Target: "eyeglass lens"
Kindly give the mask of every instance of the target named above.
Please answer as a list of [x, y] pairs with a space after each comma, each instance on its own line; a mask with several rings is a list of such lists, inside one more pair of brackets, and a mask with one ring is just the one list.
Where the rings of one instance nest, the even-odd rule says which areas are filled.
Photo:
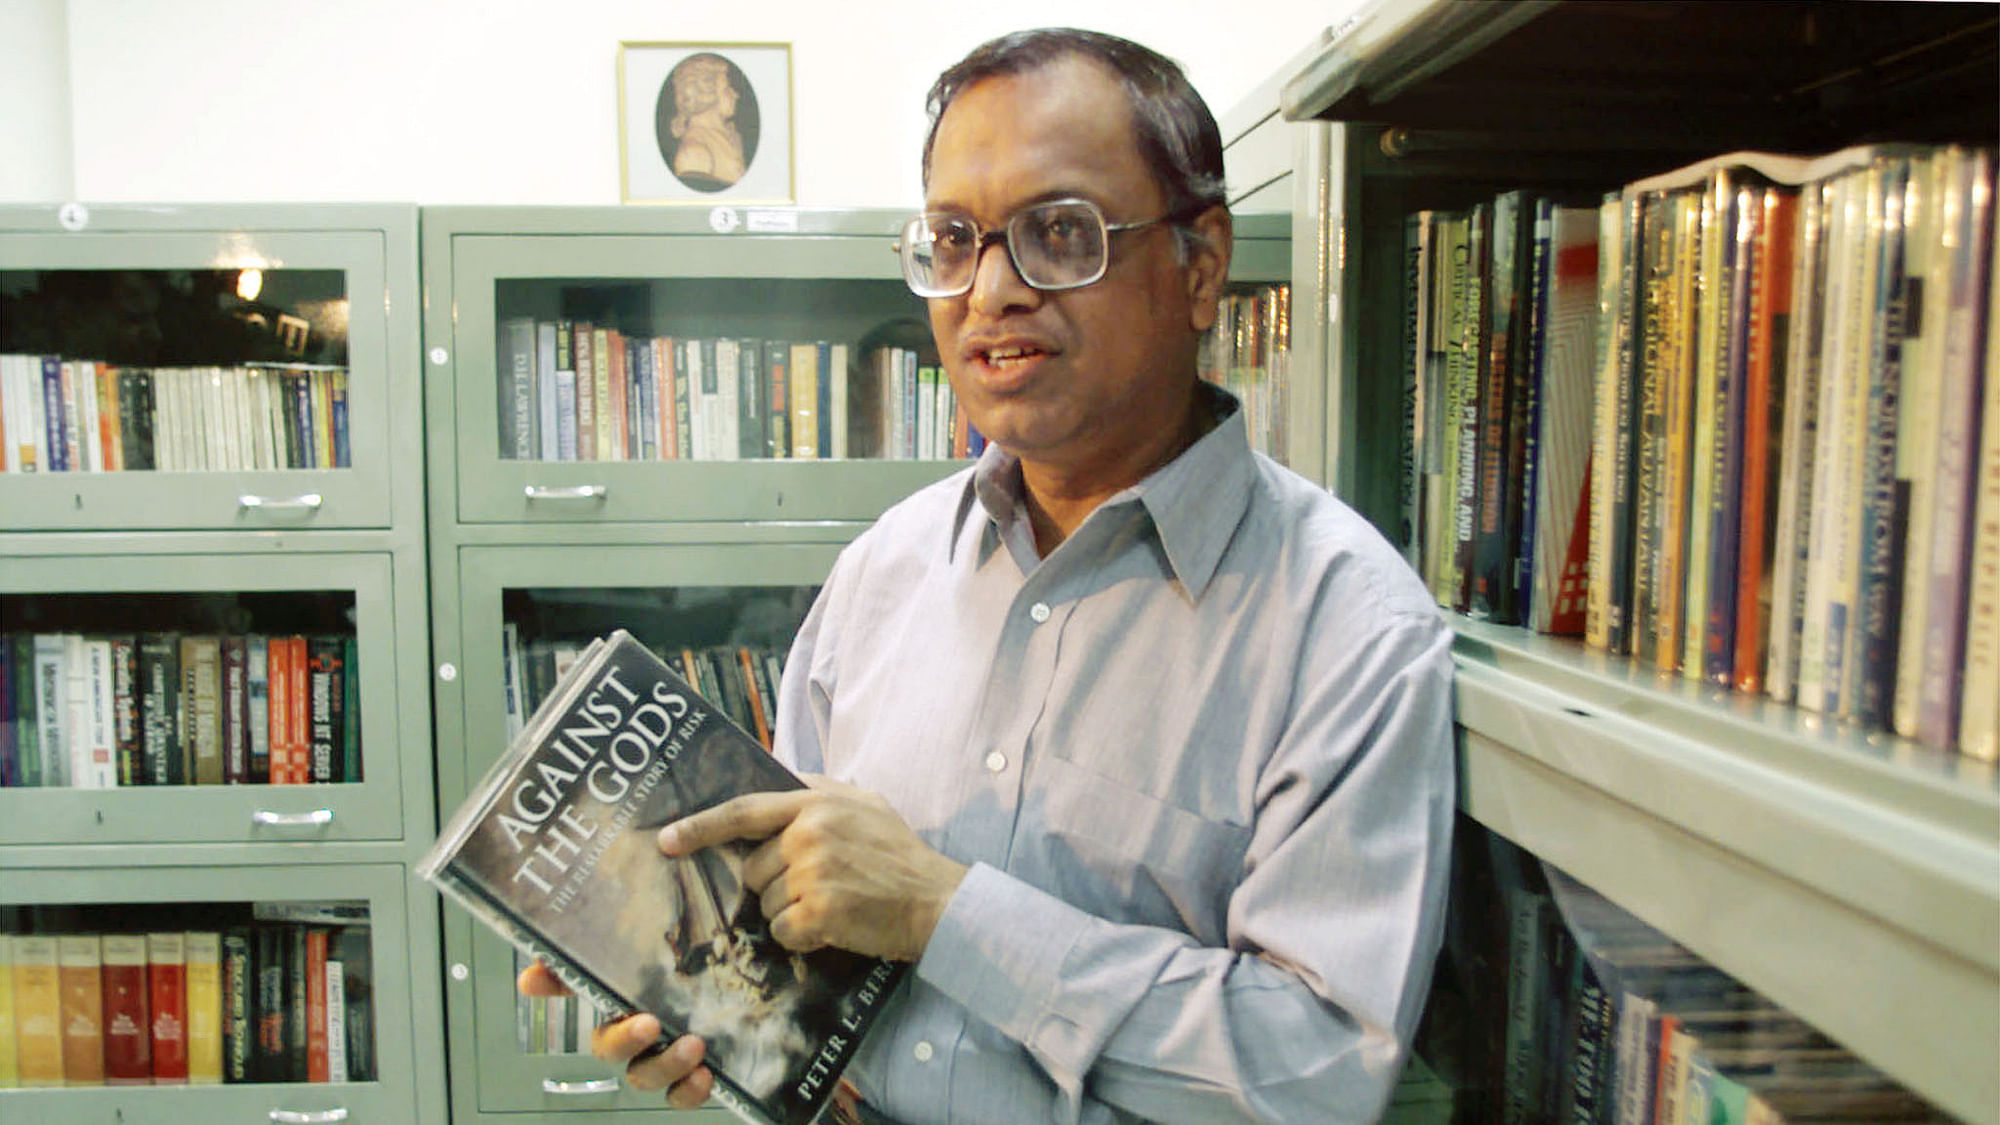
[[[1014, 267], [1026, 283], [1039, 289], [1060, 289], [1089, 284], [1101, 276], [1106, 264], [1106, 228], [1100, 211], [1086, 201], [1059, 201], [1025, 208], [1008, 218], [1004, 236]], [[969, 290], [983, 245], [989, 239], [972, 219], [955, 215], [925, 215], [911, 221], [905, 240], [905, 267], [909, 282], [921, 295], [954, 295]]]

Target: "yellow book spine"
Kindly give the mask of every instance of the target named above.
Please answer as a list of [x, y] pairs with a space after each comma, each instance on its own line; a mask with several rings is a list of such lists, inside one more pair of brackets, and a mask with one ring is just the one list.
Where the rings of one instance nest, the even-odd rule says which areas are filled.
[[16, 1016], [13, 996], [14, 992], [13, 939], [11, 935], [0, 933], [0, 1089], [16, 1087], [20, 1085], [16, 1040]]
[[220, 969], [220, 934], [216, 932], [189, 932], [185, 938], [188, 1074], [190, 1085], [219, 1084], [222, 1080], [222, 995]]
[[19, 1083], [25, 1087], [61, 1086], [64, 1082], [60, 989], [56, 937], [45, 935], [16, 935], [14, 939], [14, 1001], [16, 1018]]

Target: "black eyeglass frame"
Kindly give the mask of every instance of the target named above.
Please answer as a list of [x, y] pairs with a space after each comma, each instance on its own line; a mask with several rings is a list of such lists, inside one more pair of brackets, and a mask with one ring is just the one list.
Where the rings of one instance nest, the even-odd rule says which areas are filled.
[[[987, 230], [969, 216], [955, 215], [973, 229], [976, 241], [972, 256], [973, 267], [963, 285], [949, 289], [920, 286], [916, 276], [915, 258], [917, 241], [913, 236], [916, 225], [927, 222], [931, 213], [918, 214], [907, 220], [893, 248], [898, 252], [906, 284], [917, 296], [927, 299], [948, 299], [970, 292], [988, 246], [997, 241], [1005, 247], [1011, 267], [1024, 284], [1041, 292], [1057, 292], [1086, 287], [1101, 280], [1108, 270], [1111, 254], [1111, 235], [1166, 224], [1183, 224], [1216, 204], [1195, 203], [1147, 220], [1122, 223], [1108, 223], [1101, 208], [1091, 200], [1075, 197], [1044, 200], [1016, 210], [996, 229]], [[1032, 211], [1060, 205], [1081, 205], [1097, 222], [1103, 234], [1103, 254], [1095, 271], [1083, 279], [1047, 285], [1033, 280], [1023, 268], [1010, 233], [1015, 222]]]

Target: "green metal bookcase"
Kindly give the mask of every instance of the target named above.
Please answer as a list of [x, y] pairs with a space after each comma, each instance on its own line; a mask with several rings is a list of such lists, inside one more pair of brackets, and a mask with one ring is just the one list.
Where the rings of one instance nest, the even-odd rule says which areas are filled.
[[[148, 904], [199, 910], [206, 904], [351, 900], [367, 904], [372, 937], [376, 1078], [362, 1082], [0, 1090], [0, 1120], [182, 1123], [234, 1119], [442, 1124], [448, 1115], [442, 1075], [440, 959], [435, 896], [409, 872], [434, 835], [421, 428], [416, 208], [408, 206], [0, 206], [0, 272], [11, 296], [63, 271], [166, 276], [252, 269], [336, 274], [340, 299], [323, 310], [338, 320], [310, 326], [345, 333], [351, 468], [246, 472], [0, 472], [0, 596], [13, 620], [52, 620], [56, 629], [72, 599], [106, 599], [167, 620], [253, 599], [281, 607], [290, 599], [340, 605], [355, 639], [363, 779], [342, 784], [0, 789], [0, 907], [116, 907], [117, 925], [144, 927]], [[242, 358], [224, 351], [199, 361], [227, 365]]]
[[[1559, 867], [1806, 1020], [1922, 1096], [1971, 1122], [2000, 1122], [2000, 1072], [1991, 1065], [2000, 1019], [2000, 779], [1989, 765], [1754, 698], [1692, 684], [1564, 640], [1456, 617], [1461, 808], [1475, 820]], [[1384, 0], [1366, 5], [1283, 72], [1278, 99], [1297, 127], [1330, 131], [1310, 176], [1320, 180], [1324, 363], [1334, 488], [1384, 529], [1398, 520], [1396, 427], [1366, 424], [1396, 414], [1401, 392], [1402, 217], [1420, 208], [1459, 208], [1519, 185], [1598, 197], [1630, 180], [1739, 148], [1819, 152], [1878, 137], [1994, 140], [1994, 8], [1981, 4], [1696, 5], [1629, 3]], [[1927, 28], [1923, 49], [1877, 59], [1891, 29]], [[1760, 35], [1806, 17], [1814, 35], [1781, 50]]]

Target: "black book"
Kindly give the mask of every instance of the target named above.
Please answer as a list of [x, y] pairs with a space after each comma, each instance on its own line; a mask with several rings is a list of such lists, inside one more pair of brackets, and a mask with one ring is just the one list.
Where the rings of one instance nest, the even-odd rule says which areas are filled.
[[254, 1044], [252, 1055], [253, 1080], [260, 1082], [281, 1082], [289, 1080], [286, 1052], [288, 1004], [285, 986], [287, 953], [286, 926], [264, 925], [254, 929], [255, 946], [254, 953], [255, 991], [253, 1012]]
[[650, 1012], [660, 1019], [667, 1042], [689, 1032], [704, 1038], [719, 1100], [746, 1120], [766, 1125], [807, 1125], [821, 1109], [906, 966], [828, 949], [797, 955], [778, 946], [740, 873], [751, 846], [730, 843], [677, 859], [661, 855], [655, 842], [658, 827], [742, 793], [800, 788], [802, 783], [630, 634], [620, 631], [591, 645], [449, 822], [418, 872], [521, 950], [544, 959], [559, 979], [609, 1013]]
[[318, 783], [343, 782], [344, 734], [341, 727], [340, 708], [344, 685], [342, 667], [344, 656], [341, 638], [333, 636], [315, 636], [308, 639], [309, 723], [311, 781]]
[[140, 777], [142, 783], [152, 785], [178, 785], [188, 783], [179, 722], [181, 694], [178, 635], [163, 633], [141, 634], [138, 652], [138, 693], [141, 700], [142, 746]]
[[308, 993], [310, 982], [308, 970], [308, 925], [285, 925], [281, 931], [284, 962], [283, 1001], [286, 1007], [283, 1048], [284, 1081], [301, 1082], [308, 1080], [308, 1051], [310, 1028], [308, 1017]]
[[335, 930], [330, 941], [329, 960], [341, 965], [343, 984], [343, 1029], [347, 1081], [373, 1081], [376, 1075], [373, 1025], [372, 976], [370, 941], [371, 929], [366, 925], [348, 925]]
[[221, 954], [223, 1077], [225, 1083], [236, 1084], [254, 1081], [255, 1033], [254, 1013], [257, 982], [251, 930], [239, 928], [226, 931], [221, 936]]

